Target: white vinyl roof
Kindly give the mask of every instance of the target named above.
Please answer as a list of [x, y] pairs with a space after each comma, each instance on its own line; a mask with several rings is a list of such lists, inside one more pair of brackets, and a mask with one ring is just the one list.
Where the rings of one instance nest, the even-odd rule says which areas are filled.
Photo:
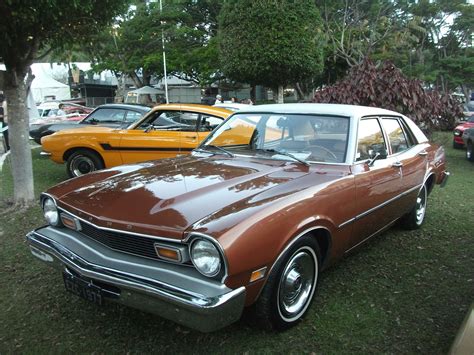
[[353, 105], [317, 103], [293, 103], [291, 104], [279, 104], [257, 105], [252, 105], [241, 109], [238, 113], [255, 112], [268, 112], [281, 113], [322, 114], [334, 115], [352, 117], [357, 117], [369, 115], [379, 115], [383, 114], [388, 115], [396, 115], [400, 116], [401, 114], [396, 112], [380, 108], [364, 106]]

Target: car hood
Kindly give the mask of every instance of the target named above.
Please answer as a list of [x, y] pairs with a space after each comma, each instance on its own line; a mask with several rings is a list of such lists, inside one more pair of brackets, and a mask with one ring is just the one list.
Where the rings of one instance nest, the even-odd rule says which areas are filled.
[[[55, 133], [54, 135], [56, 136], [67, 135], [71, 132], [74, 134], [78, 134], [78, 132], [85, 133], [92, 133], [90, 134], [98, 133], [102, 133], [111, 132], [117, 129], [115, 128], [99, 126], [89, 126], [85, 124], [80, 124], [79, 122], [79, 124], [75, 126], [70, 129], [65, 129]], [[77, 130], [79, 129], [80, 131]]]
[[[126, 165], [90, 174], [67, 181], [49, 190], [48, 193], [57, 198], [59, 206], [81, 218], [99, 226], [172, 238], [182, 238], [184, 231], [197, 221], [230, 206], [239, 206], [243, 209], [249, 199], [256, 200], [259, 196], [268, 200], [273, 188], [280, 195], [286, 195], [293, 189], [299, 189], [298, 184], [288, 184], [288, 182], [301, 178], [309, 173], [310, 168], [302, 164], [286, 161], [265, 159], [214, 157], [202, 157], [188, 156], [176, 159], [169, 159], [132, 165]], [[321, 174], [321, 179], [330, 180], [329, 176]], [[312, 180], [313, 187], [317, 181]]]

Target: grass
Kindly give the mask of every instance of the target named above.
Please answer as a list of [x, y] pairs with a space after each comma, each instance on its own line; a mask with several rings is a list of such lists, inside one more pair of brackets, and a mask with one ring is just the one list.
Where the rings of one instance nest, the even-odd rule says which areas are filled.
[[[203, 334], [190, 330], [158, 317], [113, 304], [98, 308], [63, 291], [61, 275], [32, 257], [24, 240], [25, 233], [43, 223], [39, 207], [0, 216], [0, 353], [44, 353], [49, 352], [112, 353], [245, 353], [249, 352], [268, 353], [418, 353], [441, 354], [447, 352], [474, 296], [474, 221], [472, 217], [474, 202], [474, 165], [465, 159], [463, 150], [452, 150], [449, 132], [435, 135], [434, 140], [445, 144], [451, 177], [445, 189], [436, 188], [430, 196], [427, 219], [422, 229], [408, 232], [395, 227], [370, 242], [322, 274], [317, 296], [306, 318], [296, 327], [282, 333], [273, 333], [260, 330], [245, 319], [215, 333]], [[66, 178], [65, 168], [39, 157], [39, 150], [33, 150], [35, 179], [38, 192]], [[1, 176], [2, 196], [11, 196], [11, 180], [7, 163]]]

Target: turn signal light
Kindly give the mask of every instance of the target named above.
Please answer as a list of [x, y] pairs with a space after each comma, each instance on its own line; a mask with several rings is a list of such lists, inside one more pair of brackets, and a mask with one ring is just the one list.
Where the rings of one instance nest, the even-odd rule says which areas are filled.
[[160, 245], [155, 245], [155, 250], [158, 256], [159, 257], [163, 259], [173, 261], [180, 262], [181, 260], [181, 255], [178, 249], [171, 248]]
[[253, 271], [250, 278], [250, 282], [254, 282], [264, 277], [267, 269], [267, 267], [263, 267], [263, 268]]
[[74, 230], [80, 230], [80, 226], [77, 220], [74, 218], [65, 214], [61, 214], [60, 217], [61, 217], [61, 221], [65, 227], [67, 227]]

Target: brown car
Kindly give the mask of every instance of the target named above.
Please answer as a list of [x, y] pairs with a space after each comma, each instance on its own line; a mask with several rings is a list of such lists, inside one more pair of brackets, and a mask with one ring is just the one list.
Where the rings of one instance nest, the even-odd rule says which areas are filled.
[[425, 217], [428, 196], [436, 184], [444, 184], [449, 174], [445, 169], [444, 149], [431, 143], [411, 120], [398, 113], [378, 108], [327, 104], [288, 104], [256, 106], [237, 112], [212, 132], [201, 145], [188, 156], [116, 167], [67, 181], [52, 188], [41, 196], [41, 202], [48, 225], [27, 234], [32, 255], [62, 270], [66, 290], [97, 304], [114, 301], [145, 310], [202, 331], [212, 331], [238, 320], [244, 308], [252, 305], [262, 323], [277, 329], [284, 329], [297, 323], [307, 311], [313, 297], [321, 271], [346, 253], [398, 221], [410, 229], [421, 227]]

